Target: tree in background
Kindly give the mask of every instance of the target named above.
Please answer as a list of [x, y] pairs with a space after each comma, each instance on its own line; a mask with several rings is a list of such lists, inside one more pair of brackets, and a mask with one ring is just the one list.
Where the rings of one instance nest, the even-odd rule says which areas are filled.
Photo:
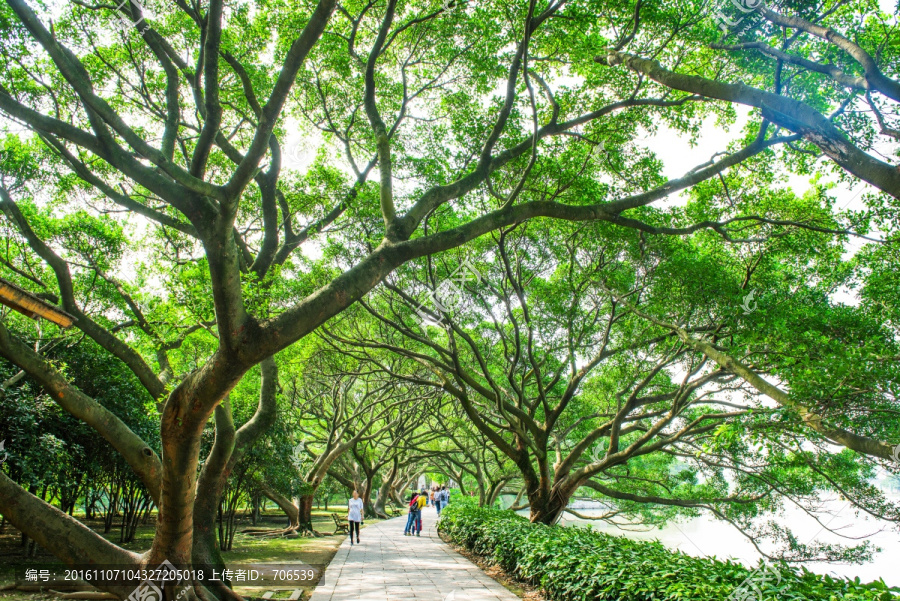
[[[500, 231], [491, 245], [483, 243], [474, 267], [483, 277], [460, 291], [467, 301], [442, 318], [444, 327], [416, 324], [417, 299], [423, 290], [442, 288], [450, 268], [429, 262], [421, 272], [402, 269], [381, 294], [361, 302], [358, 320], [347, 313], [338, 328], [324, 328], [357, 361], [387, 351], [430, 368], [426, 377], [383, 366], [394, 378], [436, 388], [452, 396], [480, 436], [515, 465], [526, 496], [533, 521], [555, 523], [579, 488], [587, 487], [612, 500], [616, 508], [608, 517], [656, 524], [703, 509], [731, 523], [758, 546], [775, 541], [780, 560], [861, 560], [871, 556], [869, 547], [800, 546], [788, 530], [753, 526], [752, 520], [794, 502], [816, 515], [828, 494], [841, 494], [875, 517], [898, 523], [900, 517], [882, 493], [868, 483], [873, 464], [869, 455], [834, 457], [829, 441], [855, 450], [863, 442], [877, 450], [898, 434], [890, 415], [896, 402], [876, 387], [895, 378], [892, 369], [863, 369], [843, 348], [859, 349], [867, 362], [896, 352], [896, 341], [860, 310], [831, 304], [827, 295], [853, 277], [854, 265], [842, 262], [840, 246], [828, 235], [805, 231], [761, 239], [736, 251], [713, 234], [698, 234], [693, 242], [665, 238], [649, 241], [602, 231], [605, 226], [559, 226], [536, 234], [526, 225]], [[750, 286], [765, 286], [767, 308], [757, 314], [741, 308]], [[784, 190], [754, 196], [771, 210], [792, 211]], [[815, 261], [797, 261], [792, 251], [799, 243], [817, 249]], [[767, 374], [783, 379], [793, 392], [793, 398], [761, 378]], [[823, 338], [819, 349], [790, 348], [804, 339]], [[726, 353], [731, 346], [753, 361], [748, 367]], [[762, 392], [780, 405], [777, 412], [754, 397]], [[482, 501], [492, 505], [502, 481], [497, 480]], [[815, 390], [829, 401], [796, 399]], [[586, 250], [586, 239], [604, 240], [595, 251]], [[811, 198], [804, 210], [810, 215], [819, 210]], [[654, 313], [666, 315], [677, 326], [661, 322]], [[831, 403], [829, 412], [809, 407]], [[751, 194], [734, 181], [735, 191]]]

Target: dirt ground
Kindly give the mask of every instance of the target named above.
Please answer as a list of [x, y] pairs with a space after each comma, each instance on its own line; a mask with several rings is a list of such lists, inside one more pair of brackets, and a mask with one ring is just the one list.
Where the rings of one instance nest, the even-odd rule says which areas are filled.
[[[335, 527], [330, 515], [331, 511], [313, 511], [313, 528], [326, 536], [289, 538], [281, 537], [259, 537], [241, 533], [246, 528], [281, 529], [288, 523], [283, 514], [275, 510], [266, 511], [256, 525], [252, 525], [249, 517], [239, 517], [232, 550], [222, 553], [228, 568], [233, 570], [246, 569], [263, 564], [287, 564], [312, 566], [322, 569], [329, 563], [343, 540], [343, 535], [333, 535]], [[15, 567], [19, 567], [19, 572], [28, 567], [64, 566], [49, 553], [39, 548], [34, 558], [25, 558], [20, 533], [7, 524], [0, 532], [0, 601], [58, 601], [62, 598], [49, 589], [37, 590], [12, 590], [8, 588], [15, 585]], [[302, 591], [301, 599], [307, 599], [318, 580], [312, 580], [301, 586], [244, 586], [233, 581], [235, 591], [247, 598], [261, 599], [264, 594], [271, 592], [267, 599], [286, 600], [298, 589]], [[155, 519], [152, 515], [146, 524], [140, 527], [133, 543], [121, 546], [140, 553], [149, 548], [153, 537]], [[100, 520], [81, 521], [102, 535], [103, 524]], [[119, 529], [113, 526], [112, 532], [103, 536], [119, 545]]]

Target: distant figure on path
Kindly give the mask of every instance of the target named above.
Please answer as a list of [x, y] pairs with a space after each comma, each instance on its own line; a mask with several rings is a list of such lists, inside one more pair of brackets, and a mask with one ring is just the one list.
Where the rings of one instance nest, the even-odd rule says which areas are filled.
[[436, 484], [431, 491], [431, 496], [433, 500], [433, 504], [436, 510], [438, 516], [440, 516], [441, 507], [440, 492], [440, 487]]
[[417, 523], [421, 526], [421, 509], [420, 500], [424, 505], [424, 500], [420, 495], [415, 492], [411, 493], [409, 503], [408, 520], [403, 535], [408, 536], [415, 532], [415, 528]]
[[363, 509], [364, 505], [362, 499], [359, 498], [359, 494], [355, 489], [348, 503], [348, 517], [350, 540], [351, 547], [353, 546], [354, 528], [356, 533], [356, 544], [360, 543], [359, 534], [360, 526], [363, 521]]
[[446, 484], [440, 488], [440, 489], [435, 495], [435, 503], [438, 516], [440, 518], [442, 508], [443, 510], [449, 502], [449, 492], [447, 489]]

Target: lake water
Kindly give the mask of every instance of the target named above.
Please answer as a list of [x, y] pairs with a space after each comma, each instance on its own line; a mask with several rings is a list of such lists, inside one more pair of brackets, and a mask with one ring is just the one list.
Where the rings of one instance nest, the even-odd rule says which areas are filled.
[[[900, 533], [888, 523], [857, 513], [851, 505], [836, 498], [828, 504], [829, 515], [820, 518], [823, 524], [845, 536], [864, 537], [860, 540], [848, 540], [828, 531], [801, 510], [794, 507], [787, 509], [775, 519], [781, 524], [789, 526], [800, 542], [807, 544], [818, 542], [852, 545], [868, 540], [882, 551], [875, 553], [872, 561], [862, 565], [829, 564], [816, 562], [802, 564], [812, 572], [850, 578], [859, 577], [864, 583], [882, 578], [888, 586], [900, 586], [900, 572], [897, 568], [900, 557]], [[667, 525], [663, 528], [644, 532], [625, 531], [600, 521], [582, 520], [566, 513], [562, 525], [590, 525], [594, 530], [641, 540], [657, 540], [671, 549], [677, 549], [693, 556], [737, 560], [748, 566], [756, 566], [761, 556], [747, 539], [727, 523], [705, 516]], [[589, 516], [602, 514], [604, 510], [596, 503], [592, 509], [579, 502], [578, 513]], [[893, 502], [900, 503], [900, 493], [894, 492], [886, 493]], [[523, 509], [522, 514], [528, 516], [528, 511]]]

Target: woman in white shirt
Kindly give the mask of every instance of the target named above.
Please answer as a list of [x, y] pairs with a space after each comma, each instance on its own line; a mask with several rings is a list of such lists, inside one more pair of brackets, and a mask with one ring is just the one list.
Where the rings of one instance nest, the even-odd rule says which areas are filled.
[[359, 498], [359, 494], [355, 489], [352, 493], [352, 497], [348, 503], [348, 516], [350, 539], [351, 546], [353, 545], [354, 529], [356, 533], [356, 543], [360, 543], [359, 536], [359, 532], [360, 526], [363, 520], [363, 501]]

